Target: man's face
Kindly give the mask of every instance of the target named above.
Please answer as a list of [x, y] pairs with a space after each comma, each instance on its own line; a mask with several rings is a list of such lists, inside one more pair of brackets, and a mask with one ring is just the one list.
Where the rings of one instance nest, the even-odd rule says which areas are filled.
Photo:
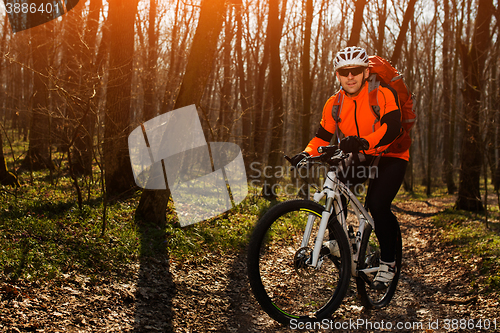
[[342, 87], [348, 96], [356, 96], [359, 92], [364, 79], [367, 79], [369, 75], [369, 70], [367, 67], [353, 66], [344, 67], [337, 70], [336, 75]]

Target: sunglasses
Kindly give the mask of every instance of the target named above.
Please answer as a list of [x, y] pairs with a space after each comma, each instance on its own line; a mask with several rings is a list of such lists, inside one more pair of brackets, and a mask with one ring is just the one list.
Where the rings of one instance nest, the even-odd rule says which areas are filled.
[[356, 76], [362, 73], [366, 68], [361, 66], [362, 67], [346, 68], [341, 68], [337, 70], [337, 72], [340, 76], [344, 77], [348, 77], [350, 72], [353, 76]]

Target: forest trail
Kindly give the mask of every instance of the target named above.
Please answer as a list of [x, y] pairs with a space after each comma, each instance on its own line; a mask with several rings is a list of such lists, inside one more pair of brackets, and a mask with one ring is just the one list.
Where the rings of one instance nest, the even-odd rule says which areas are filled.
[[[246, 276], [245, 254], [222, 257], [214, 254], [206, 257], [200, 264], [163, 260], [152, 260], [132, 265], [129, 281], [114, 282], [94, 281], [89, 277], [67, 276], [65, 280], [56, 284], [0, 284], [0, 332], [253, 332], [289, 332], [293, 330], [281, 326], [269, 318], [261, 309], [252, 296]], [[432, 224], [431, 217], [448, 205], [451, 199], [433, 198], [423, 202], [396, 203], [393, 208], [400, 221], [403, 237], [403, 261], [402, 274], [396, 295], [388, 307], [378, 310], [366, 311], [355, 296], [355, 285], [354, 280], [343, 304], [335, 313], [323, 331], [328, 332], [336, 324], [345, 327], [338, 331], [361, 332], [500, 332], [500, 315], [498, 295], [482, 294], [471, 286], [472, 278], [477, 275], [478, 262], [474, 259], [465, 260], [451, 245], [444, 245], [439, 242], [439, 231]], [[462, 329], [473, 323], [482, 325], [483, 329]], [[489, 331], [484, 329], [486, 322], [490, 325]]]

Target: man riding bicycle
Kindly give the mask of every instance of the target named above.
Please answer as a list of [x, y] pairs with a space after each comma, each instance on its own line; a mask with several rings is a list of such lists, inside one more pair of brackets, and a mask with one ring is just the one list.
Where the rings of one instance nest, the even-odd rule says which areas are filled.
[[[321, 121], [315, 136], [303, 151], [292, 158], [292, 164], [296, 165], [305, 157], [318, 155], [317, 148], [329, 144], [334, 134], [342, 138], [339, 147], [346, 153], [359, 155], [348, 168], [355, 171], [340, 172], [339, 179], [349, 185], [363, 184], [369, 177], [368, 172], [360, 172], [361, 168], [367, 168], [376, 165], [377, 169], [376, 176], [371, 180], [366, 198], [366, 205], [374, 219], [375, 231], [381, 247], [381, 257], [380, 268], [373, 284], [374, 289], [383, 289], [389, 286], [395, 274], [395, 256], [398, 222], [396, 217], [391, 211], [391, 204], [403, 182], [410, 151], [392, 152], [387, 148], [401, 134], [401, 113], [397, 94], [390, 86], [381, 85], [377, 92], [377, 98], [380, 109], [379, 115], [375, 115], [369, 100], [369, 85], [367, 80], [370, 74], [368, 55], [362, 47], [347, 47], [337, 53], [334, 64], [337, 79], [340, 83], [341, 89], [327, 101], [324, 107]], [[332, 112], [335, 102], [341, 100], [341, 113], [336, 115]]]

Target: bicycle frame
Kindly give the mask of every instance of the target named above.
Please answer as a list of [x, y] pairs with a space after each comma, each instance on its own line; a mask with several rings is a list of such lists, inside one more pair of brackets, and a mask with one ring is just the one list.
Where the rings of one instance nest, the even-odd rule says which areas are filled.
[[[370, 223], [374, 230], [374, 223], [372, 218], [356, 197], [345, 184], [338, 180], [336, 172], [331, 168], [328, 172], [322, 190], [317, 192], [313, 196], [313, 201], [318, 202], [326, 196], [325, 208], [322, 214], [321, 220], [312, 255], [312, 261], [309, 265], [317, 269], [321, 268], [322, 261], [319, 256], [328, 222], [332, 213], [335, 212], [338, 220], [342, 226], [347, 237], [351, 245], [350, 249], [351, 253], [351, 268], [353, 276], [358, 276], [357, 265], [360, 245], [366, 223]], [[353, 240], [349, 235], [347, 223], [341, 204], [341, 196], [344, 195], [352, 203], [352, 207], [359, 222], [359, 227]], [[306, 247], [311, 236], [315, 215], [310, 214], [306, 225], [301, 247]], [[364, 274], [379, 270], [377, 268], [363, 270]]]

